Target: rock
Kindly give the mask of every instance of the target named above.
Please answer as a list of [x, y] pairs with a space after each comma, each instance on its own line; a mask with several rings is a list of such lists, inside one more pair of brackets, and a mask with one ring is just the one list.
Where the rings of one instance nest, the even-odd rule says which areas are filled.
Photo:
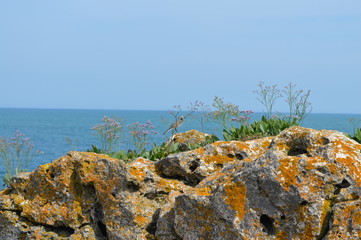
[[226, 166], [250, 160], [262, 153], [266, 151], [271, 142], [272, 138], [266, 138], [244, 142], [236, 141], [224, 142], [226, 141], [219, 141], [201, 148], [189, 151], [171, 155], [155, 163], [155, 166], [159, 174], [164, 177], [177, 179], [183, 181], [186, 185], [195, 186], [203, 179], [207, 176], [219, 171]]
[[127, 164], [107, 156], [91, 153], [72, 152], [52, 163], [41, 166], [31, 173], [22, 174], [12, 179], [11, 185], [0, 193], [0, 239], [193, 239], [361, 239], [361, 233], [361, 151], [361, 145], [336, 131], [323, 130], [319, 131], [300, 127], [287, 129], [277, 136], [243, 142], [234, 141], [226, 142], [221, 141], [190, 151], [171, 155], [157, 162], [139, 158]]
[[168, 200], [168, 194], [173, 191], [184, 191], [189, 187], [176, 180], [166, 180], [156, 175], [153, 162], [145, 159], [139, 158], [127, 165], [119, 160], [110, 158], [106, 155], [91, 153], [71, 152], [67, 155], [49, 164], [38, 167], [33, 173], [19, 176], [13, 179], [10, 186], [0, 193], [0, 226], [7, 226], [0, 230], [0, 236], [8, 236], [3, 239], [15, 239], [26, 236], [27, 239], [147, 239], [148, 235], [154, 234], [151, 229], [147, 229], [154, 219], [154, 215]]
[[207, 137], [211, 137], [211, 135], [197, 131], [198, 130], [189, 130], [189, 131], [182, 133], [177, 133], [170, 137], [166, 145], [168, 146], [171, 144], [178, 143], [179, 145], [179, 150], [182, 151], [186, 151], [190, 149], [190, 146], [199, 145], [205, 143], [207, 139]]

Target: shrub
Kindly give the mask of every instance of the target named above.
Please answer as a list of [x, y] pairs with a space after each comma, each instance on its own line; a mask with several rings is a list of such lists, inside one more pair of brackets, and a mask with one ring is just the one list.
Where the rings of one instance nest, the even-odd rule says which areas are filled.
[[232, 128], [228, 130], [224, 129], [223, 132], [223, 136], [226, 141], [239, 140], [249, 140], [269, 136], [273, 136], [277, 135], [282, 131], [292, 126], [296, 126], [298, 124], [294, 121], [289, 121], [284, 119], [276, 118], [267, 119], [264, 115], [260, 121], [256, 121], [248, 125], [243, 125], [239, 128]]

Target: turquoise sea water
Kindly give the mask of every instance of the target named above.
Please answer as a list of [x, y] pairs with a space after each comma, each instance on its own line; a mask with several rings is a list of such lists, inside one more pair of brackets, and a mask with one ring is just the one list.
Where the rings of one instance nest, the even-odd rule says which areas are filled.
[[[105, 116], [116, 116], [124, 119], [124, 125], [128, 125], [134, 122], [144, 123], [148, 120], [153, 122], [159, 134], [155, 135], [152, 141], [160, 145], [171, 134], [162, 135], [174, 118], [166, 111], [141, 111], [107, 110], [63, 110], [41, 109], [0, 109], [0, 136], [12, 137], [15, 131], [18, 130], [30, 138], [35, 145], [37, 150], [42, 150], [42, 154], [33, 159], [28, 170], [33, 170], [39, 165], [48, 163], [64, 155], [70, 150], [85, 151], [93, 144], [100, 145], [95, 133], [91, 128], [95, 125], [101, 123], [101, 119]], [[324, 114], [310, 113], [301, 126], [317, 129], [329, 129], [349, 133], [353, 133], [353, 127], [349, 120], [351, 118], [361, 119], [361, 114]], [[193, 129], [202, 130], [200, 123], [196, 120], [187, 118], [179, 130], [181, 132]], [[221, 138], [221, 132], [216, 124], [212, 123], [207, 123], [203, 132], [214, 133]], [[123, 143], [117, 148], [126, 150], [133, 147], [127, 142], [127, 137], [125, 134]], [[0, 162], [0, 190], [3, 184], [2, 179], [4, 173], [4, 167], [2, 162]], [[253, 113], [253, 119], [259, 119], [262, 113]], [[66, 137], [72, 139], [73, 145], [71, 145], [66, 141]]]

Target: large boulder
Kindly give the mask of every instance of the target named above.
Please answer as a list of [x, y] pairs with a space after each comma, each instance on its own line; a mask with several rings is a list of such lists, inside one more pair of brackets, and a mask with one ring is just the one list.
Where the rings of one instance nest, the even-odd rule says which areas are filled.
[[120, 160], [92, 153], [71, 152], [66, 156], [46, 165], [41, 166], [31, 173], [26, 173], [12, 179], [11, 185], [0, 193], [0, 239], [193, 239], [357, 239], [361, 238], [361, 155], [361, 145], [338, 132], [325, 130], [320, 131], [299, 127], [294, 127], [284, 131], [278, 136], [243, 142], [217, 142], [195, 150], [171, 155], [157, 162], [139, 158], [126, 165]]

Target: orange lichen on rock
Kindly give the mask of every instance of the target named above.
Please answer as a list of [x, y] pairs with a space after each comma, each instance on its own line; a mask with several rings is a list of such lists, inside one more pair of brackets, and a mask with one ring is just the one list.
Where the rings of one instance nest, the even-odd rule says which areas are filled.
[[194, 150], [197, 154], [202, 155], [206, 154], [205, 153], [205, 149], [202, 147], [200, 148], [198, 148]]
[[289, 191], [291, 185], [296, 185], [297, 183], [297, 177], [299, 173], [298, 164], [299, 158], [297, 157], [285, 157], [287, 158], [280, 159], [279, 162], [280, 164], [278, 168], [277, 177], [276, 179], [280, 182], [285, 189], [285, 190]]
[[130, 163], [129, 163], [128, 167], [129, 169], [129, 173], [135, 177], [139, 181], [143, 181], [145, 178], [147, 169], [151, 168], [153, 166], [152, 162], [143, 158], [138, 158]]
[[187, 195], [188, 193], [190, 194], [194, 194], [198, 196], [202, 196], [206, 197], [208, 196], [212, 196], [211, 189], [209, 186], [204, 186], [206, 187], [201, 187], [191, 188], [187, 190]]
[[229, 205], [232, 210], [236, 211], [236, 215], [237, 217], [236, 222], [238, 222], [242, 221], [246, 213], [246, 194], [247, 190], [245, 185], [241, 182], [232, 182], [225, 185], [225, 191], [226, 197], [225, 202]]
[[332, 223], [331, 221], [332, 227], [327, 235], [325, 239], [329, 240], [340, 239], [338, 240], [349, 239], [361, 239], [361, 210], [360, 212], [361, 204], [361, 200], [356, 200], [354, 201], [349, 201], [335, 204], [333, 214]]
[[206, 155], [205, 157], [204, 155], [203, 161], [208, 164], [212, 163], [213, 164], [217, 165], [218, 164], [225, 164], [231, 162], [235, 161], [233, 160], [235, 159], [225, 156], [219, 155], [213, 156], [215, 155]]

